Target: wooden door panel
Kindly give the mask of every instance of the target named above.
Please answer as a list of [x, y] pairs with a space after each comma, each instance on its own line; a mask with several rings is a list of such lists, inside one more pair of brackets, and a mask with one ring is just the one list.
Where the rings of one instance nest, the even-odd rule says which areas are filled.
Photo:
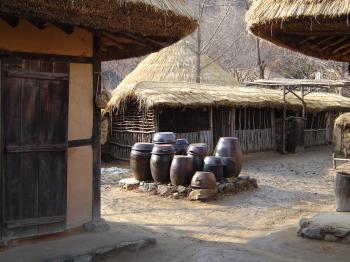
[[62, 100], [63, 97], [68, 97], [68, 81], [66, 84], [62, 84], [62, 82], [56, 81], [43, 81], [42, 86], [40, 100], [42, 101], [40, 111], [41, 111], [40, 128], [40, 143], [45, 144], [55, 144], [64, 143], [67, 139], [66, 125], [61, 125], [66, 121], [66, 117], [68, 113], [68, 99]]
[[55, 62], [7, 58], [3, 60], [2, 75], [2, 93], [4, 136], [3, 148], [4, 156], [4, 169], [3, 178], [5, 191], [3, 197], [4, 210], [2, 220], [3, 236], [8, 239], [61, 231], [65, 229], [66, 201], [68, 127], [68, 71], [69, 67], [67, 63], [60, 63], [57, 67]]
[[22, 87], [22, 93], [18, 100], [18, 104], [21, 108], [21, 124], [20, 128], [21, 132], [21, 138], [18, 144], [25, 145], [32, 145], [39, 144], [39, 135], [40, 131], [39, 127], [40, 121], [40, 107], [39, 109], [40, 101], [40, 83], [41, 82], [29, 79], [19, 80], [20, 81], [25, 81]]
[[[38, 213], [39, 217], [61, 216], [65, 214], [66, 202], [66, 176], [62, 177], [66, 170], [65, 157], [66, 159], [66, 152], [62, 151], [63, 152], [51, 152], [39, 153], [39, 174], [38, 189], [40, 193], [40, 197], [38, 201]], [[55, 190], [52, 190], [54, 186]]]

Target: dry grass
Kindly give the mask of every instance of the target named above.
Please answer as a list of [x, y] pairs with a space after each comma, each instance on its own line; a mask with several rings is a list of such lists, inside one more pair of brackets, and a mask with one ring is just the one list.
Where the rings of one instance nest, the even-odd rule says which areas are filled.
[[350, 127], [350, 113], [346, 113], [341, 115], [335, 120], [335, 125], [340, 128], [343, 129], [349, 129]]
[[350, 12], [350, 0], [258, 0], [253, 2], [252, 6], [245, 16], [248, 23], [248, 27], [254, 27], [260, 24], [266, 24], [277, 23], [282, 26], [283, 22], [287, 22], [297, 19], [299, 23], [303, 19], [307, 20], [311, 17], [316, 19], [319, 18], [328, 18], [347, 17]]
[[[207, 106], [227, 106], [232, 107], [237, 106], [283, 108], [283, 97], [281, 91], [254, 87], [226, 86], [178, 82], [159, 82], [145, 81], [125, 87], [116, 89], [106, 111], [110, 112], [114, 110], [123, 111], [129, 101], [137, 101], [140, 107], [140, 110], [158, 107], [190, 107], [195, 108]], [[307, 111], [313, 111], [314, 112], [326, 110], [350, 110], [350, 99], [335, 94], [325, 93], [311, 93], [305, 97]], [[291, 109], [301, 109], [301, 102], [290, 93], [287, 97], [287, 107]]]
[[77, 26], [81, 26], [91, 30], [101, 30], [113, 33], [118, 32], [126, 32], [137, 33], [142, 35], [161, 36], [183, 37], [194, 31], [197, 25], [196, 21], [191, 10], [185, 5], [183, 0], [84, 0], [35, 0], [2, 0], [0, 3], [0, 13], [14, 15], [31, 18], [38, 18], [42, 20]]
[[337, 41], [347, 36], [350, 28], [349, 16], [350, 12], [350, 0], [255, 0], [246, 15], [246, 19], [249, 30], [256, 35], [269, 41], [279, 46], [287, 48], [311, 56], [317, 57], [323, 59], [330, 59], [338, 61], [345, 62], [350, 60], [350, 50], [345, 46], [341, 48], [335, 44], [324, 47], [324, 43], [321, 47], [318, 43], [322, 43], [331, 37], [333, 42], [337, 43]]
[[[189, 45], [186, 41], [181, 41], [167, 48], [165, 48], [159, 52], [151, 54], [138, 65], [120, 84], [115, 90], [117, 90], [142, 81], [165, 81], [196, 82], [196, 55]], [[212, 61], [208, 56], [202, 54], [201, 59], [202, 65], [211, 64], [201, 71], [201, 82], [219, 85], [232, 85], [236, 83], [233, 77], [220, 66]]]

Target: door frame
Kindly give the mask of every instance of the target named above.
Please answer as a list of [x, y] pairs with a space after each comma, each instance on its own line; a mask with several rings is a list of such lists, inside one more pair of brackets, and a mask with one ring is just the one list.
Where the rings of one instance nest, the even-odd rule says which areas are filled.
[[2, 57], [0, 54], [0, 115], [1, 119], [0, 124], [0, 187], [1, 191], [0, 198], [0, 208], [1, 212], [0, 219], [0, 246], [2, 246], [6, 243], [3, 242], [3, 236], [4, 216], [4, 196], [5, 192], [4, 183], [4, 175], [3, 159], [4, 155], [3, 140], [3, 120], [4, 122], [2, 103], [3, 86], [2, 69]]

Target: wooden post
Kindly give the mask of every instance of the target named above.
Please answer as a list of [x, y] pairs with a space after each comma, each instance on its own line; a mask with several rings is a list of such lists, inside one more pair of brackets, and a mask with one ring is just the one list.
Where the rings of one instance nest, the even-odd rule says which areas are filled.
[[286, 152], [286, 121], [286, 113], [287, 115], [286, 108], [286, 89], [284, 85], [283, 88], [283, 119], [283, 130], [282, 135], [283, 133], [282, 144], [282, 153], [285, 154]]
[[101, 149], [100, 144], [101, 114], [100, 109], [96, 107], [95, 100], [96, 95], [100, 92], [101, 84], [101, 63], [99, 51], [99, 44], [98, 37], [95, 36], [93, 41], [93, 102], [93, 133], [92, 137], [93, 143], [92, 147], [93, 151], [93, 200], [92, 207], [93, 217], [93, 221], [99, 221], [101, 218], [101, 193], [100, 189], [101, 171]]
[[276, 137], [275, 122], [275, 114], [274, 109], [271, 109], [271, 132], [272, 138], [271, 136], [272, 142], [272, 144], [275, 150], [276, 147]]
[[214, 143], [216, 143], [217, 141], [214, 142], [214, 138], [213, 125], [213, 109], [214, 108], [210, 107], [210, 115], [209, 113], [210, 121], [210, 128], [212, 135], [211, 134], [212, 138], [211, 145], [209, 145], [211, 148], [211, 150], [214, 150]]
[[0, 56], [0, 117], [1, 115], [0, 124], [0, 148], [1, 152], [0, 159], [0, 191], [1, 189], [0, 198], [0, 213], [1, 211], [0, 220], [0, 247], [6, 245], [5, 241], [4, 243], [3, 241], [2, 226], [4, 223], [4, 217], [3, 217], [5, 213], [4, 198], [4, 196], [5, 188], [3, 179], [4, 180], [3, 175], [4, 177], [3, 162], [4, 149], [3, 146], [3, 122], [4, 120], [2, 108], [2, 61]]

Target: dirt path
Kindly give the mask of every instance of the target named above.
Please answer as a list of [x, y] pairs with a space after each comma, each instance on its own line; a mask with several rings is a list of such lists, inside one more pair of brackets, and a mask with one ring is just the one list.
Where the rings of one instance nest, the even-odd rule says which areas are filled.
[[260, 188], [254, 191], [242, 193], [232, 196], [227, 196], [217, 201], [206, 203], [201, 203], [162, 198], [158, 196], [149, 196], [145, 194], [132, 192], [124, 192], [113, 186], [113, 176], [106, 176], [104, 181], [103, 200], [103, 215], [108, 221], [112, 221], [130, 229], [146, 231], [158, 238], [157, 247], [132, 255], [127, 255], [117, 258], [126, 261], [319, 261], [349, 261], [350, 251], [346, 245], [304, 240], [296, 236], [296, 228], [300, 218], [319, 212], [333, 211], [335, 207], [333, 190], [334, 172], [331, 168], [331, 152], [327, 147], [321, 150], [283, 156], [276, 153], [267, 153], [251, 154], [246, 159], [242, 174], [258, 178]]

